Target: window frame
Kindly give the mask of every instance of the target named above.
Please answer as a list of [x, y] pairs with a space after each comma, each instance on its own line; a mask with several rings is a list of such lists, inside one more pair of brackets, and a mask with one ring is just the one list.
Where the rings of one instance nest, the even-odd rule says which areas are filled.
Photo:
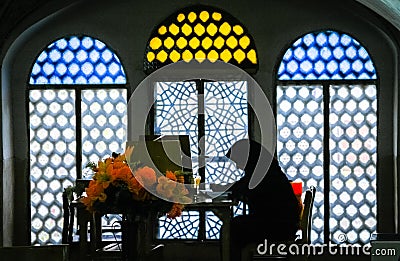
[[[330, 123], [329, 119], [331, 102], [330, 101], [330, 87], [336, 85], [353, 85], [357, 84], [368, 85], [375, 85], [377, 90], [377, 96], [376, 100], [378, 101], [379, 93], [379, 77], [377, 74], [377, 79], [362, 79], [348, 80], [344, 79], [336, 80], [280, 80], [276, 78], [273, 90], [273, 111], [276, 119], [277, 115], [277, 86], [301, 85], [306, 86], [318, 85], [322, 86], [323, 93], [322, 95], [323, 109], [323, 132], [324, 134], [322, 142], [323, 146], [323, 167], [324, 191], [323, 195], [324, 199], [323, 205], [324, 209], [323, 232], [323, 239], [325, 244], [332, 244], [330, 225], [330, 219], [331, 207], [329, 199], [330, 197], [330, 166], [331, 158], [329, 145], [330, 139]], [[379, 121], [379, 108], [376, 113], [377, 117], [377, 121]], [[376, 141], [378, 142], [379, 136], [377, 135]], [[378, 192], [378, 188], [375, 193], [376, 195]], [[378, 198], [377, 201], [376, 206], [378, 206]], [[378, 149], [376, 153], [378, 157]], [[275, 75], [278, 75], [277, 70]], [[377, 167], [377, 174], [379, 172]], [[287, 47], [283, 50], [286, 51]]]

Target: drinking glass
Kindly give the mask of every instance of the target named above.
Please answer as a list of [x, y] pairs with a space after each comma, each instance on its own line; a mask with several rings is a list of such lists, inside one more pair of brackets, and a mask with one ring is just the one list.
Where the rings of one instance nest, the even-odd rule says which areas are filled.
[[197, 196], [198, 198], [200, 184], [201, 180], [201, 176], [200, 175], [196, 175], [194, 178], [194, 190], [195, 188], [194, 196], [194, 200], [197, 201]]

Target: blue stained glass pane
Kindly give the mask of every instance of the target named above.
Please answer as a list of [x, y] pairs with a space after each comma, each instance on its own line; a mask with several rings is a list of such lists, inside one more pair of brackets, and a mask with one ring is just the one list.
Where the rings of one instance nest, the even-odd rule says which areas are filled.
[[325, 34], [323, 33], [321, 33], [317, 35], [316, 40], [317, 44], [322, 47], [323, 45], [324, 47], [327, 41], [327, 38]]
[[285, 53], [279, 66], [278, 75], [278, 80], [312, 80], [317, 79], [321, 80], [338, 79], [376, 79], [376, 72], [372, 61], [366, 49], [357, 41], [348, 35], [332, 31], [324, 31], [326, 32], [310, 33], [296, 40], [293, 44]]
[[[67, 39], [60, 39], [62, 40], [58, 40], [56, 43], [56, 44], [59, 50], [60, 49], [65, 49], [68, 45], [67, 41], [65, 40]], [[54, 44], [50, 45], [51, 46]]]
[[98, 40], [88, 37], [66, 37], [51, 44], [39, 55], [32, 69], [30, 79], [30, 84], [126, 84], [126, 76], [119, 59], [114, 52], [107, 48], [105, 44]]
[[296, 59], [300, 60], [300, 61], [304, 59], [305, 55], [304, 49], [300, 47], [298, 47], [297, 49], [296, 47], [294, 54], [295, 52], [295, 55]]
[[334, 57], [338, 60], [342, 60], [340, 59], [344, 58], [344, 52], [342, 47], [338, 47], [334, 49], [333, 52]]
[[303, 61], [300, 65], [300, 67], [301, 71], [306, 73], [310, 71], [311, 69], [312, 71], [312, 66], [313, 66], [311, 62], [307, 60], [305, 61]]
[[307, 55], [312, 61], [313, 59], [313, 61], [317, 59], [319, 55], [318, 49], [314, 47], [312, 47], [307, 51]]
[[82, 40], [82, 44], [85, 49], [90, 49], [93, 45], [93, 39], [89, 38], [90, 37], [86, 37]]
[[57, 50], [52, 50], [49, 55], [51, 60], [54, 62], [57, 62], [61, 57], [61, 55], [59, 51]]
[[314, 35], [310, 34], [306, 35], [304, 38], [303, 36], [303, 41], [306, 46], [308, 46], [312, 45], [315, 40]]
[[332, 33], [329, 37], [329, 44], [333, 47], [335, 47], [339, 42], [339, 35], [336, 33]]

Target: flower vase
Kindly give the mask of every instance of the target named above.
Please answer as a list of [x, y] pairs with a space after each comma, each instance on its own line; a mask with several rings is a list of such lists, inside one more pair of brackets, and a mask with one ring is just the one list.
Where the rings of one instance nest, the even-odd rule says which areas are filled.
[[146, 250], [146, 244], [144, 239], [144, 235], [146, 234], [145, 228], [146, 229], [144, 220], [139, 216], [126, 215], [126, 217], [122, 222], [121, 227], [122, 225], [122, 248], [124, 260], [129, 261], [141, 261], [145, 260]]

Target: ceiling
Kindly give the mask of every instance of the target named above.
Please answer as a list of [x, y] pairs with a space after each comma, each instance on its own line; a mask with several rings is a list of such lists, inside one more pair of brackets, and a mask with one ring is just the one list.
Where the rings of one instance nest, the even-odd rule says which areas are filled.
[[355, 0], [358, 2], [366, 6], [387, 20], [399, 30], [400, 30], [400, 0]]
[[[46, 5], [45, 11], [35, 16], [37, 21], [38, 20], [72, 3], [86, 0], [0, 0], [0, 54], [3, 44], [10, 35], [11, 31], [21, 23], [24, 19], [37, 10]], [[400, 31], [400, 0], [354, 0], [364, 5], [383, 17]], [[27, 29], [22, 26], [21, 30]], [[30, 22], [36, 22], [35, 20]]]

